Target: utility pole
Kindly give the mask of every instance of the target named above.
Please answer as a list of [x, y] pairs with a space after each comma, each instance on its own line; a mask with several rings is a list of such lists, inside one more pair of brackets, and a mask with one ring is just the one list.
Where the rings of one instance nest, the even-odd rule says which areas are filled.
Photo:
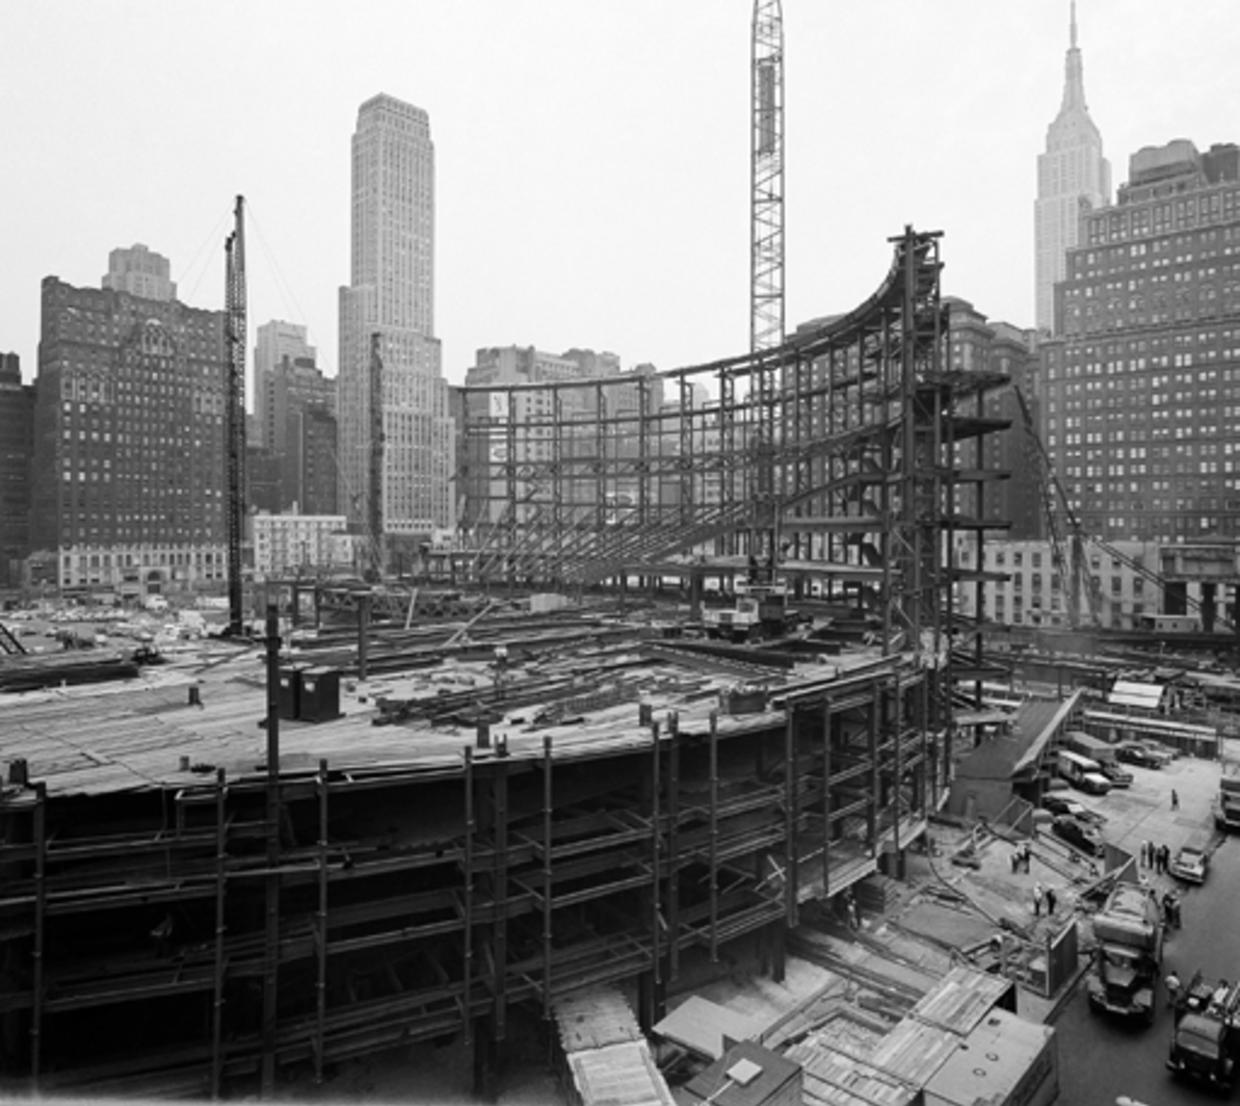
[[241, 551], [245, 511], [245, 369], [247, 329], [244, 236], [244, 197], [238, 194], [235, 205], [235, 226], [225, 243], [226, 265], [225, 339], [227, 368], [225, 430], [227, 475], [226, 502], [226, 527], [229, 606], [228, 635], [239, 636], [243, 628]]

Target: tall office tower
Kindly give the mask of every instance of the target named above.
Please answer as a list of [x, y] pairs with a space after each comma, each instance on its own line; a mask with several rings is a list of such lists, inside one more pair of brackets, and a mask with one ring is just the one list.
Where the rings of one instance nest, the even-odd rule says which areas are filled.
[[1110, 203], [1111, 179], [1109, 162], [1103, 157], [1101, 135], [1090, 117], [1085, 100], [1081, 52], [1077, 45], [1075, 0], [1071, 0], [1070, 43], [1066, 58], [1063, 98], [1058, 115], [1048, 128], [1045, 152], [1038, 157], [1038, 191], [1035, 208], [1036, 329], [1043, 334], [1055, 332], [1054, 285], [1064, 278], [1066, 251], [1077, 244], [1082, 210]]
[[352, 141], [352, 216], [351, 285], [340, 289], [340, 347], [338, 384], [339, 508], [353, 526], [377, 541], [383, 535], [370, 533], [373, 518], [372, 472], [380, 474], [377, 505], [381, 533], [425, 538], [438, 529], [455, 529], [456, 505], [451, 482], [455, 452], [455, 426], [449, 411], [448, 385], [442, 377], [440, 341], [433, 336], [434, 165], [427, 112], [383, 94], [362, 103]]
[[33, 441], [34, 386], [22, 384], [19, 358], [16, 353], [0, 353], [0, 587], [16, 586], [21, 580], [20, 560], [28, 553], [29, 514], [31, 501], [31, 456]]
[[1085, 216], [1082, 243], [1068, 254], [1068, 277], [1056, 290], [1064, 333], [1039, 347], [1044, 441], [1086, 532], [1110, 539], [1182, 541], [1211, 536], [1240, 537], [1240, 444], [1235, 437], [1240, 401], [1240, 147], [1218, 144], [1203, 154], [1183, 138], [1161, 147], [1145, 147], [1130, 158], [1128, 184], [1120, 188], [1116, 204]]
[[141, 298], [166, 302], [174, 300], [176, 296], [176, 284], [170, 278], [170, 265], [169, 260], [140, 243], [128, 248], [116, 248], [109, 253], [109, 271], [102, 279], [102, 288], [131, 294]]
[[338, 425], [335, 416], [324, 405], [303, 405], [290, 417], [288, 429], [288, 446], [283, 465], [283, 499], [286, 507], [296, 502], [300, 513], [308, 515], [337, 515], [338, 494], [336, 461]]
[[[313, 370], [316, 363], [316, 348], [308, 343], [306, 327], [278, 320], [272, 320], [258, 327], [254, 355], [254, 413], [258, 436], [254, 443], [270, 451], [278, 453], [284, 451], [284, 429], [278, 424], [282, 417], [277, 415], [277, 373], [286, 363], [296, 367], [308, 366]], [[322, 374], [317, 372], [317, 381], [307, 373], [307, 387], [314, 388], [317, 382], [323, 380]], [[335, 401], [333, 380], [330, 384], [332, 409]], [[295, 391], [297, 383], [294, 378], [293, 386]]]
[[1043, 536], [1041, 501], [1028, 454], [1031, 445], [1023, 428], [1020, 408], [1013, 387], [1019, 387], [1034, 410], [1037, 402], [1030, 395], [1037, 364], [1034, 333], [1003, 322], [991, 322], [968, 301], [950, 295], [943, 300], [949, 307], [949, 343], [952, 368], [968, 372], [997, 373], [1009, 377], [1012, 386], [995, 389], [985, 396], [985, 416], [1011, 420], [1013, 433], [981, 435], [977, 442], [985, 453], [975, 457], [968, 454], [973, 442], [966, 446], [962, 461], [980, 471], [1011, 474], [1005, 479], [993, 481], [984, 488], [981, 517], [1003, 527], [1011, 539], [1029, 539]]
[[[169, 298], [145, 298], [117, 288], [77, 288], [49, 275], [42, 283], [41, 326], [35, 412], [31, 543], [34, 550], [57, 554], [60, 587], [109, 590], [130, 595], [188, 588], [197, 583], [226, 581], [224, 422], [227, 365], [224, 353], [224, 312], [194, 309]], [[172, 285], [164, 279], [152, 288], [161, 293]]]

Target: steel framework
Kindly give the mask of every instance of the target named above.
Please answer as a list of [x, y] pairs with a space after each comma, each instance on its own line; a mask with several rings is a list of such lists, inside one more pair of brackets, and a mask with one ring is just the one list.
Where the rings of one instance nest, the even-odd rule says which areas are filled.
[[845, 678], [801, 687], [771, 705], [781, 713], [642, 726], [634, 703], [632, 737], [600, 744], [562, 737], [509, 753], [507, 744], [425, 763], [297, 770], [208, 781], [102, 801], [48, 793], [45, 783], [7, 787], [0, 796], [0, 960], [9, 983], [0, 995], [0, 1075], [30, 1077], [38, 1090], [218, 1095], [286, 1068], [323, 1077], [328, 1066], [384, 1048], [459, 1032], [490, 1064], [518, 1014], [550, 1014], [558, 997], [603, 981], [639, 982], [647, 1022], [658, 1017], [685, 954], [697, 947], [714, 960], [724, 944], [746, 934], [763, 934], [779, 975], [785, 930], [805, 902], [842, 891], [924, 829], [944, 776], [935, 736], [915, 722], [925, 672], [890, 657]]
[[[630, 577], [736, 572], [745, 560], [712, 555], [717, 542], [742, 549], [741, 534], [765, 530], [776, 535], [766, 555], [778, 570], [793, 580], [815, 581], [827, 601], [843, 602], [876, 616], [887, 649], [921, 642], [941, 653], [954, 570], [943, 538], [962, 526], [983, 530], [982, 488], [1006, 474], [986, 471], [981, 438], [1010, 424], [984, 413], [983, 395], [1007, 382], [1001, 374], [949, 371], [946, 352], [947, 318], [939, 293], [939, 235], [907, 229], [895, 239], [892, 266], [878, 290], [854, 311], [799, 332], [774, 349], [684, 369], [563, 382], [465, 388], [464, 450], [457, 480], [465, 491], [468, 567], [475, 580], [567, 585]], [[777, 368], [779, 384], [768, 396], [752, 386], [754, 379]], [[699, 402], [705, 384], [716, 398]]]

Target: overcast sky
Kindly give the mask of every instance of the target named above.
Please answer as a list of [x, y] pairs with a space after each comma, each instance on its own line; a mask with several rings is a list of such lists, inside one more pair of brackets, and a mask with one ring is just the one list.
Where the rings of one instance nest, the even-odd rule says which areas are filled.
[[[435, 323], [448, 380], [461, 382], [478, 346], [520, 344], [560, 353], [573, 345], [616, 351], [625, 367], [647, 361], [668, 369], [745, 351], [749, 337], [749, 0], [4, 0], [0, 5], [3, 235], [0, 239], [0, 349], [19, 353], [25, 380], [36, 375], [40, 279], [51, 273], [75, 285], [98, 286], [111, 248], [142, 242], [170, 258], [181, 299], [197, 307], [223, 307], [223, 248], [236, 192], [246, 195], [250, 333], [273, 317], [306, 324], [327, 373], [337, 372], [337, 288], [349, 280], [350, 140], [359, 103], [381, 90], [428, 110], [436, 153]], [[996, 320], [1033, 325], [1033, 209], [1036, 161], [1061, 98], [1069, 0], [784, 0], [786, 99], [787, 324], [852, 308], [876, 288], [890, 260], [889, 238], [906, 225], [943, 231], [944, 287]], [[1088, 104], [1118, 185], [1136, 148], [1185, 136], [1201, 147], [1240, 139], [1240, 11], [1235, 0], [1079, 0], [1078, 22]]]

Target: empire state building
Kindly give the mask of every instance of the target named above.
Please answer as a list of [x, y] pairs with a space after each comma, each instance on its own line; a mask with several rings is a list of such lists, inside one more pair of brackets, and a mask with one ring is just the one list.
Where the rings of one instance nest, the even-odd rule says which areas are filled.
[[1101, 134], [1089, 115], [1084, 93], [1082, 56], [1077, 44], [1076, 5], [1072, 0], [1070, 16], [1070, 44], [1066, 56], [1063, 98], [1058, 114], [1047, 130], [1046, 151], [1038, 156], [1038, 190], [1035, 208], [1036, 327], [1042, 335], [1055, 332], [1054, 285], [1066, 277], [1066, 252], [1078, 243], [1082, 201], [1091, 208], [1109, 204], [1111, 191], [1110, 165], [1103, 155]]

